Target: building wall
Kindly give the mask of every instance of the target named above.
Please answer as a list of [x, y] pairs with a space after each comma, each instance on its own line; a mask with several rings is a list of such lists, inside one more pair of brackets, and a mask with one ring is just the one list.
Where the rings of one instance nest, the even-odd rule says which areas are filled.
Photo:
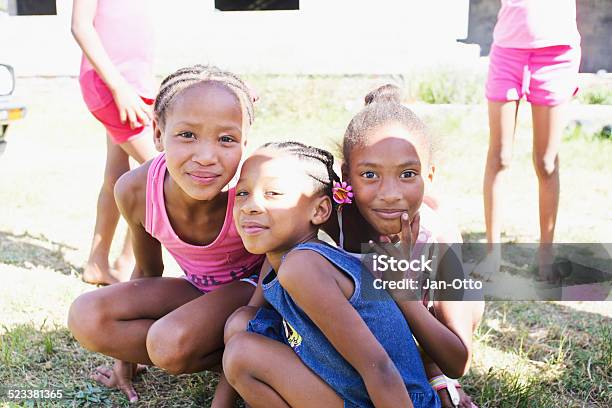
[[[602, 69], [612, 72], [612, 54], [610, 44], [612, 37], [612, 0], [577, 0], [577, 23], [582, 39], [582, 48], [583, 54], [581, 68], [581, 72], [595, 72]], [[469, 43], [474, 43], [480, 45], [482, 55], [488, 55], [492, 41], [492, 34], [501, 2], [500, 0], [470, 0], [469, 9], [469, 16], [468, 35], [465, 41]]]
[[[219, 12], [214, 9], [214, 0], [151, 0], [157, 29], [156, 53], [156, 72], [162, 75], [187, 64], [210, 62], [240, 72], [329, 74], [384, 73], [399, 73], [434, 65], [474, 64], [478, 57], [478, 47], [458, 43], [455, 39], [467, 36], [468, 0], [431, 0], [426, 2], [418, 0], [301, 0], [299, 11], [240, 12]], [[20, 75], [76, 75], [79, 67], [80, 51], [70, 33], [71, 0], [57, 0], [58, 16], [14, 16], [0, 15], [0, 60], [12, 64]]]

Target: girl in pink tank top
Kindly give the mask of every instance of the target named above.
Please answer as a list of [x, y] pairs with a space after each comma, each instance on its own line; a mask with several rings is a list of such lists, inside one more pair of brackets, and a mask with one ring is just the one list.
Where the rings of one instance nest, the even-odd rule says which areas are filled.
[[[384, 245], [395, 241], [404, 251], [402, 255], [414, 259], [424, 256], [432, 260], [430, 249], [438, 249], [435, 259], [444, 259], [444, 251], [460, 252], [461, 237], [456, 228], [444, 221], [438, 210], [438, 203], [430, 196], [426, 196], [426, 187], [433, 181], [434, 168], [431, 158], [431, 141], [423, 123], [414, 113], [401, 104], [400, 89], [392, 85], [385, 85], [368, 94], [365, 99], [366, 107], [351, 120], [344, 137], [342, 175], [343, 181], [351, 185], [351, 190], [345, 185], [337, 185], [334, 199], [341, 204], [342, 217], [325, 229], [345, 250], [360, 254], [370, 241], [378, 252], [392, 257], [398, 251]], [[436, 298], [436, 291], [423, 291], [420, 302], [409, 301], [405, 290], [388, 290], [402, 311], [423, 351], [422, 355], [426, 371], [444, 406], [471, 405], [471, 399], [460, 388], [458, 383], [445, 377], [457, 378], [466, 373], [470, 365], [472, 350], [472, 335], [483, 314], [484, 303], [480, 301], [448, 301]], [[429, 279], [447, 280], [452, 270], [441, 263], [434, 267]], [[478, 293], [466, 300], [481, 299]]]
[[245, 248], [238, 234], [232, 215], [235, 196], [235, 187], [230, 188], [227, 192], [227, 204], [220, 232], [212, 242], [206, 245], [194, 245], [181, 239], [172, 227], [166, 207], [164, 196], [164, 186], [167, 172], [166, 157], [162, 154], [153, 160], [148, 170], [146, 192], [146, 200], [145, 231], [160, 242], [175, 259], [186, 275], [187, 280], [204, 293], [209, 292], [238, 279], [250, 282], [256, 285], [256, 277], [254, 272], [262, 262], [262, 256], [250, 254]]
[[[120, 388], [131, 401], [138, 399], [131, 382], [138, 363], [158, 366], [173, 374], [197, 372], [219, 366], [223, 348], [223, 328], [228, 317], [238, 308], [247, 304], [254, 291], [264, 256], [250, 254], [244, 248], [233, 221], [234, 188], [228, 185], [236, 174], [245, 147], [247, 134], [254, 117], [253, 102], [248, 88], [237, 76], [214, 67], [197, 65], [174, 72], [163, 81], [155, 102], [153, 130], [155, 147], [163, 154], [126, 174], [116, 183], [115, 198], [132, 234], [136, 265], [129, 282], [117, 283], [80, 296], [71, 307], [68, 323], [74, 336], [83, 346], [116, 358], [114, 368], [99, 367], [93, 377], [106, 386]], [[186, 278], [163, 277], [162, 246], [174, 257], [185, 273]]]

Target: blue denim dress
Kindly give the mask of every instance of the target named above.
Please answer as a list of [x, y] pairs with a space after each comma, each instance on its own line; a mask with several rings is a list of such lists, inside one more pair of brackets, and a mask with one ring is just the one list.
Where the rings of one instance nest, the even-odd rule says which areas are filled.
[[[253, 320], [249, 322], [247, 330], [267, 336], [290, 346], [303, 362], [307, 366], [337, 392], [344, 401], [344, 407], [374, 407], [361, 376], [336, 350], [324, 335], [303, 311], [294, 302], [278, 281], [275, 274], [272, 270], [263, 282], [264, 297], [274, 309], [261, 308]], [[421, 359], [410, 328], [400, 310], [388, 294], [382, 290], [377, 293], [377, 300], [360, 296], [362, 289], [366, 284], [372, 287], [374, 279], [370, 273], [362, 273], [361, 261], [347, 254], [344, 250], [321, 243], [305, 243], [297, 246], [292, 250], [310, 250], [318, 253], [354, 281], [355, 290], [349, 301], [391, 358], [401, 375], [415, 407], [440, 407], [440, 401], [428, 382]]]

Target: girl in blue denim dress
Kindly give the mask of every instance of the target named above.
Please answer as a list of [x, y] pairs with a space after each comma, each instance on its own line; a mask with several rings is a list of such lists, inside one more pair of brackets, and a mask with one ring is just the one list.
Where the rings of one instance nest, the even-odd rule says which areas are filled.
[[[236, 191], [234, 219], [245, 246], [251, 253], [265, 254], [271, 270], [260, 279], [260, 290], [270, 308], [260, 308], [248, 325], [248, 331], [235, 333], [227, 342], [223, 359], [225, 377], [251, 407], [440, 407], [439, 399], [429, 384], [409, 325], [389, 294], [381, 289], [374, 297], [361, 294], [365, 289], [373, 287], [374, 276], [362, 268], [361, 262], [344, 251], [317, 240], [318, 229], [333, 214], [332, 185], [338, 178], [333, 169], [333, 156], [326, 151], [294, 142], [265, 144], [244, 163]], [[252, 310], [244, 309], [240, 313], [252, 316]]]

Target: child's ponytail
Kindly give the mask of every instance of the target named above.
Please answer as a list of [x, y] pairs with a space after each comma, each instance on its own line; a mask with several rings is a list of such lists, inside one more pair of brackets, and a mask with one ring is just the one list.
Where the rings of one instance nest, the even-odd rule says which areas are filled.
[[401, 104], [401, 90], [398, 86], [391, 84], [386, 84], [368, 93], [365, 97], [365, 106], [369, 105], [373, 103], [392, 103]]
[[401, 89], [395, 85], [386, 84], [368, 93], [365, 97], [365, 107], [352, 119], [347, 128], [343, 139], [342, 150], [344, 161], [348, 163], [350, 160], [350, 153], [356, 147], [362, 146], [366, 141], [366, 136], [371, 130], [389, 123], [394, 122], [398, 123], [407, 128], [410, 132], [422, 135], [429, 146], [430, 156], [431, 158], [432, 149], [430, 136], [423, 122], [408, 108], [401, 103]]

